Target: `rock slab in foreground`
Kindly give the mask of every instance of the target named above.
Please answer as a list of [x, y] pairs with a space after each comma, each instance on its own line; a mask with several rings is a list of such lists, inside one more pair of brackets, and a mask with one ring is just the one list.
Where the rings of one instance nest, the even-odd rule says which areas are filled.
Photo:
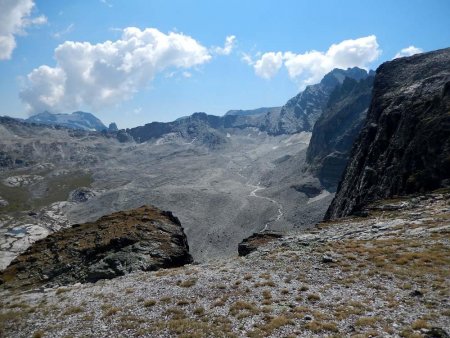
[[70, 228], [53, 234], [35, 243], [25, 252], [17, 257], [0, 276], [6, 288], [30, 288], [45, 285], [64, 285], [79, 282], [94, 282], [101, 279], [111, 279], [138, 270], [148, 271], [157, 270], [161, 268], [176, 267], [192, 262], [186, 237], [179, 221], [171, 212], [163, 211], [151, 206], [143, 206], [136, 209], [118, 212], [104, 216], [94, 222], [74, 225]]
[[264, 233], [255, 233], [249, 237], [244, 239], [238, 246], [238, 252], [239, 256], [246, 256], [257, 249], [257, 248], [282, 237], [282, 235], [278, 233], [266, 232]]

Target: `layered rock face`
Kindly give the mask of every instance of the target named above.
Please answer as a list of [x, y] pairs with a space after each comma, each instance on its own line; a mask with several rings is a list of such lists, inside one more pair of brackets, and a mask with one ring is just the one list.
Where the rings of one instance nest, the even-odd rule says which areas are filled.
[[71, 228], [54, 233], [43, 239], [36, 242], [25, 252], [17, 257], [1, 274], [0, 278], [7, 288], [27, 288], [45, 285], [59, 285], [72, 284], [78, 282], [94, 282], [101, 279], [109, 279], [139, 270], [150, 271], [164, 268], [181, 266], [192, 262], [186, 237], [179, 221], [171, 212], [163, 211], [151, 206], [144, 206], [137, 209], [118, 212], [102, 217], [94, 222], [75, 225]]
[[331, 93], [338, 85], [342, 84], [345, 78], [351, 78], [356, 80], [360, 80], [365, 78], [369, 75], [365, 70], [356, 67], [345, 70], [335, 69], [323, 77], [320, 83], [306, 87], [306, 89], [288, 101], [282, 108], [276, 126], [267, 126], [268, 131], [273, 134], [291, 134], [303, 131], [312, 131], [315, 123], [322, 113], [327, 104]]
[[374, 84], [373, 97], [364, 126], [353, 148], [350, 160], [338, 189], [336, 196], [328, 210], [326, 218], [331, 219], [345, 216], [362, 208], [372, 201], [393, 196], [429, 191], [450, 185], [450, 48], [393, 60], [383, 64], [378, 68]]
[[332, 191], [336, 189], [347, 163], [352, 146], [362, 127], [365, 120], [367, 111], [370, 104], [374, 76], [370, 76], [359, 81], [346, 77], [343, 83], [337, 86], [330, 96], [327, 106], [322, 114], [313, 127], [312, 137], [308, 148], [306, 160], [313, 175], [317, 176], [323, 186]]

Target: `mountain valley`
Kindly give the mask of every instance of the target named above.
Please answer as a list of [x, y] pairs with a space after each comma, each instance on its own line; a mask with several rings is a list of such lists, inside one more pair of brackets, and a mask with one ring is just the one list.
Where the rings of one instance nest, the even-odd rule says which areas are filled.
[[115, 123], [95, 131], [81, 121], [67, 125], [64, 113], [55, 118], [44, 113], [45, 120], [24, 121], [0, 116], [0, 242], [0, 334], [9, 337], [110, 336], [255, 337], [448, 337], [450, 326], [449, 291], [450, 169], [450, 48], [385, 62], [374, 72], [357, 68], [335, 69], [280, 107], [230, 111], [221, 117], [198, 112], [171, 122], [152, 122], [139, 127], [117, 130]]

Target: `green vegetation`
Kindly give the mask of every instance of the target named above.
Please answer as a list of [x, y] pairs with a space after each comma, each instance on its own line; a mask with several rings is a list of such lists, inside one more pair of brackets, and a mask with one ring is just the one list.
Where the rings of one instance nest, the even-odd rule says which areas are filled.
[[[67, 200], [69, 193], [76, 188], [90, 186], [93, 181], [92, 176], [83, 172], [79, 172], [47, 178], [37, 183], [29, 186], [17, 187], [9, 187], [0, 182], [0, 196], [8, 201], [9, 205], [1, 208], [1, 213], [9, 213], [15, 215], [15, 213], [43, 207], [55, 202]], [[32, 195], [31, 190], [36, 190], [36, 187], [40, 187], [43, 192], [43, 196], [35, 197]], [[9, 176], [31, 174], [26, 172], [18, 172], [14, 173], [9, 173]], [[0, 179], [1, 181], [7, 177], [3, 176]]]

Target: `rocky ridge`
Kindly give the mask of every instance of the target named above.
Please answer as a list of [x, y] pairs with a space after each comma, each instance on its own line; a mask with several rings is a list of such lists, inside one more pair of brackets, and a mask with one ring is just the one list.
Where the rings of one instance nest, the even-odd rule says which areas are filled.
[[327, 218], [336, 218], [348, 215], [362, 208], [369, 203], [378, 199], [417, 192], [425, 192], [450, 185], [450, 48], [393, 60], [382, 64], [377, 70], [373, 90], [373, 96], [364, 126], [353, 148], [349, 162], [335, 197], [327, 213]]
[[135, 271], [151, 271], [169, 267], [176, 267], [192, 262], [186, 237], [179, 221], [171, 212], [163, 211], [151, 206], [144, 206], [137, 209], [119, 212], [104, 216], [94, 222], [73, 225], [69, 228], [58, 231], [34, 243], [23, 253], [14, 259], [11, 264], [0, 274], [0, 278], [5, 288], [32, 288], [43, 286], [73, 284], [79, 282], [94, 282], [101, 279], [110, 279]]
[[345, 78], [350, 78], [358, 81], [365, 78], [370, 75], [364, 70], [356, 67], [345, 70], [339, 69], [333, 70], [324, 76], [320, 83], [308, 86], [301, 92], [286, 103], [281, 109], [279, 116], [275, 121], [275, 124], [263, 126], [263, 129], [273, 134], [290, 134], [297, 133], [301, 131], [312, 131], [315, 123], [322, 114], [326, 106], [332, 92], [336, 87], [344, 82]]
[[223, 116], [215, 116], [200, 112], [168, 123], [154, 122], [134, 128], [126, 129], [126, 133], [130, 135], [138, 142], [143, 142], [169, 136], [171, 142], [178, 139], [199, 144], [204, 144], [210, 147], [215, 148], [227, 142], [226, 129], [236, 129], [240, 130], [255, 128], [270, 135], [296, 134], [302, 132], [311, 132], [315, 122], [322, 113], [334, 88], [342, 83], [346, 77], [357, 80], [365, 79], [369, 75], [365, 70], [355, 67], [346, 70], [336, 69], [325, 75], [320, 83], [306, 87], [306, 89], [287, 102], [283, 107], [263, 108], [252, 110], [233, 110], [228, 112]]
[[447, 253], [450, 249], [448, 240], [450, 211], [450, 193], [444, 191], [393, 200], [380, 201], [369, 207], [364, 217], [351, 217], [319, 224], [313, 229], [291, 234], [261, 246], [245, 257], [221, 260], [207, 264], [193, 265], [153, 272], [135, 272], [112, 280], [20, 292], [12, 290], [1, 290], [0, 325], [4, 337], [91, 335], [102, 337], [139, 335], [157, 337], [182, 336], [264, 337], [294, 336], [311, 337], [339, 336], [370, 337], [448, 337], [450, 326], [448, 301], [450, 262]]
[[371, 99], [371, 94], [374, 77], [370, 76], [358, 81], [348, 77], [345, 78], [342, 84], [337, 85], [331, 94], [326, 107], [314, 126], [310, 143], [307, 152], [306, 161], [312, 174], [319, 178], [321, 184], [329, 190], [335, 191], [347, 164], [354, 141], [357, 137], [365, 121], [366, 115]]

